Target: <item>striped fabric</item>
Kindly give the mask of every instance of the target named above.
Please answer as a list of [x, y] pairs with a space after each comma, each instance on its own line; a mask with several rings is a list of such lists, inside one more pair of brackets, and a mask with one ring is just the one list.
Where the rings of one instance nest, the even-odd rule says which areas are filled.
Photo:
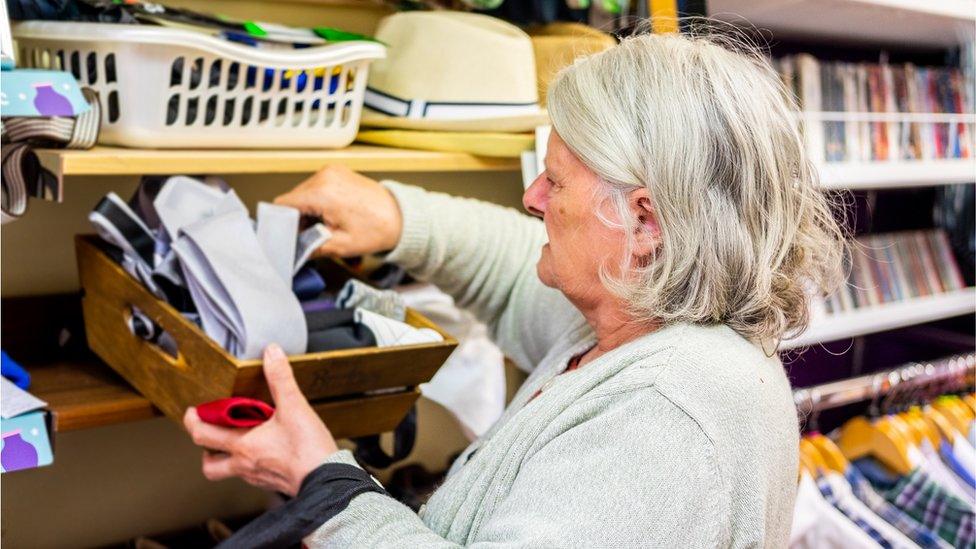
[[957, 548], [972, 548], [976, 542], [976, 515], [966, 502], [954, 496], [939, 485], [925, 472], [917, 468], [901, 478], [893, 477], [871, 458], [854, 461], [857, 468], [886, 500]]
[[877, 515], [900, 531], [924, 549], [951, 549], [952, 546], [942, 539], [935, 533], [918, 522], [887, 501], [884, 497], [877, 493], [866, 478], [855, 467], [849, 467], [845, 474], [855, 496]]
[[822, 477], [817, 480], [818, 487], [827, 502], [831, 505], [836, 508], [862, 530], [866, 533], [884, 549], [893, 549], [891, 543], [878, 531], [865, 521], [846, 505], [844, 505], [834, 493], [829, 483], [825, 478]]
[[3, 223], [11, 222], [25, 213], [29, 196], [57, 201], [61, 200], [61, 181], [43, 167], [32, 149], [36, 146], [61, 147], [77, 149], [91, 148], [96, 142], [100, 128], [101, 114], [97, 93], [89, 88], [82, 88], [82, 94], [91, 105], [89, 110], [75, 117], [14, 117], [3, 119], [0, 125], [0, 134], [2, 141], [2, 197], [0, 201]]

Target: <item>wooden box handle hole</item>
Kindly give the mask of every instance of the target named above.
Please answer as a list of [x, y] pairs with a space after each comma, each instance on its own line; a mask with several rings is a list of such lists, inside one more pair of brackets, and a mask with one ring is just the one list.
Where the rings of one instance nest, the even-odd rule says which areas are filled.
[[[123, 312], [124, 320], [129, 332], [143, 344], [148, 346], [163, 360], [175, 368], [186, 369], [187, 365], [185, 358], [179, 350], [174, 339], [149, 317], [132, 305], [127, 305]], [[159, 344], [160, 338], [166, 338], [172, 348], [166, 348]]]

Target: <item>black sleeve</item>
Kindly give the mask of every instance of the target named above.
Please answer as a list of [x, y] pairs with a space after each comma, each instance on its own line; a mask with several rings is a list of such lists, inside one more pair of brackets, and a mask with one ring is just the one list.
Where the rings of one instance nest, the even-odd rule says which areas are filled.
[[344, 510], [355, 496], [367, 492], [375, 492], [388, 495], [386, 491], [371, 478], [370, 474], [358, 467], [343, 463], [326, 463], [317, 468], [304, 479], [297, 495], [283, 505], [267, 512], [252, 521], [218, 546], [221, 549], [235, 549], [282, 548], [299, 546], [303, 538], [315, 531], [318, 527]]

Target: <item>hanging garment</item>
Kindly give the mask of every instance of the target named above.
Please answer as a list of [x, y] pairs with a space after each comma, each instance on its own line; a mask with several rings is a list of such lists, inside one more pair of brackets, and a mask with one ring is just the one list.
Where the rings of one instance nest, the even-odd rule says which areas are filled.
[[868, 481], [853, 465], [845, 472], [845, 476], [855, 496], [879, 517], [897, 529], [921, 547], [925, 549], [951, 549], [951, 546], [934, 533], [890, 503], [873, 489]]
[[963, 485], [969, 489], [976, 487], [976, 481], [964, 461], [956, 451], [956, 444], [943, 440], [940, 444], [940, 456], [951, 473], [955, 475]]
[[817, 485], [825, 500], [839, 511], [859, 528], [871, 537], [877, 544], [886, 549], [891, 549], [893, 546], [889, 540], [884, 537], [874, 526], [863, 517], [859, 515], [845, 502], [840, 500], [836, 491], [835, 492], [836, 484], [835, 479], [839, 476], [835, 473], [828, 473], [821, 477], [817, 481]]
[[855, 460], [854, 464], [884, 498], [955, 547], [971, 547], [976, 541], [976, 517], [968, 504], [942, 488], [923, 471], [917, 468], [907, 475], [899, 478], [890, 474], [875, 460], [868, 458]]
[[476, 319], [470, 312], [459, 309], [452, 298], [431, 284], [418, 283], [402, 286], [398, 289], [406, 305], [418, 311], [458, 339], [459, 345], [430, 381], [420, 386], [424, 396], [442, 405], [454, 415], [460, 423], [464, 434], [471, 440], [481, 437], [504, 412], [506, 383], [503, 353], [489, 337], [487, 326]]
[[928, 439], [923, 439], [919, 447], [922, 458], [921, 465], [925, 472], [929, 474], [936, 483], [957, 497], [972, 504], [970, 494], [971, 490], [965, 482], [948, 468], [940, 458], [938, 453], [932, 446]]
[[790, 549], [862, 549], [876, 548], [880, 546], [836, 509], [824, 500], [814, 480], [805, 472], [801, 474], [798, 487], [789, 544]]
[[855, 495], [845, 475], [830, 473], [823, 478], [829, 483], [838, 506], [843, 506], [878, 532], [893, 548], [918, 549], [919, 545], [910, 539], [893, 525], [881, 518], [859, 499]]

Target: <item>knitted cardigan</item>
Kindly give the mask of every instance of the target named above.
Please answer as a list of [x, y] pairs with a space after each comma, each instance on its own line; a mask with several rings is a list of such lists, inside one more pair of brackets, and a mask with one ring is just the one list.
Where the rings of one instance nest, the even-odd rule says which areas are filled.
[[[562, 293], [541, 284], [535, 266], [547, 237], [540, 221], [506, 208], [385, 181], [400, 205], [404, 223], [401, 241], [388, 257], [418, 279], [430, 281], [487, 323], [502, 350], [531, 373], [497, 423], [462, 453], [419, 514], [384, 494], [371, 491], [353, 496], [304, 541], [309, 548], [340, 547], [786, 547], [792, 517], [798, 465], [798, 421], [788, 382], [781, 363], [724, 325], [671, 324], [611, 351], [576, 370], [563, 373], [570, 358], [595, 344], [593, 331]], [[326, 463], [356, 464], [348, 450], [332, 455]]]

